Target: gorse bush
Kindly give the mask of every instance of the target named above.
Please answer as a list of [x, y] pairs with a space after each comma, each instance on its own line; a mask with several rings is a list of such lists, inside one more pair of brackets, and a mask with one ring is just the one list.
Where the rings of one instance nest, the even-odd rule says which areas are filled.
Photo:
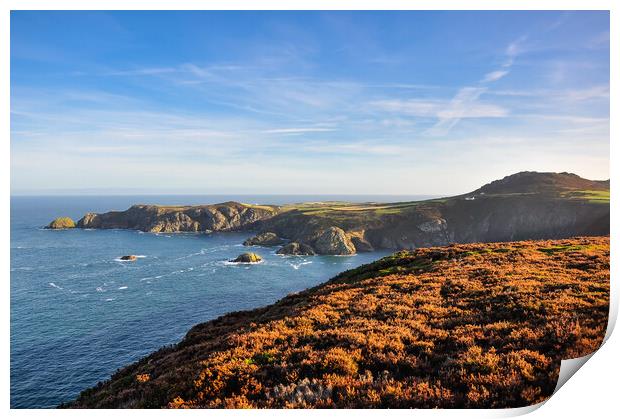
[[285, 407], [289, 408], [326, 407], [412, 407], [429, 408], [468, 407], [472, 408], [517, 407], [541, 402], [551, 395], [555, 387], [561, 359], [583, 356], [599, 348], [605, 333], [609, 303], [609, 238], [600, 238], [461, 245], [399, 253], [344, 273], [319, 286], [285, 298], [273, 305], [251, 311], [233, 313], [194, 327], [177, 346], [163, 349], [114, 375], [111, 380], [85, 392], [71, 405], [77, 407], [161, 407], [182, 408], [205, 407]]

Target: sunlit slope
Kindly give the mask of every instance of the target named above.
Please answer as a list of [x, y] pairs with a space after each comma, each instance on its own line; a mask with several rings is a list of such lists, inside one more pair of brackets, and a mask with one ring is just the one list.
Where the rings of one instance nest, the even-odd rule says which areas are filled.
[[233, 313], [194, 327], [177, 346], [166, 348], [116, 373], [110, 381], [84, 392], [71, 407], [515, 407], [537, 403], [548, 397], [555, 387], [561, 359], [586, 355], [599, 347], [605, 334], [609, 297], [609, 238], [588, 237], [567, 240], [458, 245], [399, 253], [342, 274], [320, 286], [287, 297], [273, 305], [251, 311]]

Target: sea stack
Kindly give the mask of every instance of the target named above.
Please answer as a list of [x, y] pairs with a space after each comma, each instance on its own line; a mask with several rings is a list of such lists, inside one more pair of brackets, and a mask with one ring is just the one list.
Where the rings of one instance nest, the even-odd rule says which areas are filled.
[[262, 261], [263, 260], [261, 256], [260, 256], [255, 253], [243, 253], [233, 260], [231, 260], [231, 262], [240, 263], [258, 263]]
[[284, 255], [292, 255], [297, 256], [310, 255], [314, 255], [316, 254], [311, 246], [302, 243], [292, 242], [287, 244], [278, 250], [275, 254]]
[[71, 218], [67, 217], [59, 217], [52, 221], [46, 228], [49, 229], [64, 229], [75, 228], [76, 226], [75, 222]]

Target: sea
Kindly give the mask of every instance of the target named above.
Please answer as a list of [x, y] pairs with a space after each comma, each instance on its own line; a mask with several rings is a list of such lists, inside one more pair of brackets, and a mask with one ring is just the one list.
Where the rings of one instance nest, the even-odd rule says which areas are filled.
[[[275, 254], [276, 248], [256, 247], [250, 249], [265, 258], [262, 263], [249, 265], [235, 264], [228, 261], [248, 249], [241, 244], [251, 233], [189, 233], [157, 234], [126, 230], [47, 230], [42, 228], [58, 216], [70, 216], [76, 221], [86, 213], [125, 209], [134, 204], [209, 204], [232, 200], [260, 204], [282, 204], [300, 202], [334, 200], [357, 202], [398, 202], [431, 198], [426, 196], [304, 196], [300, 195], [248, 196], [197, 196], [11, 196], [10, 249], [10, 408], [52, 408], [76, 398], [81, 391], [109, 378], [115, 371], [166, 345], [178, 343], [192, 326], [233, 311], [252, 309], [273, 303], [287, 295], [321, 283], [341, 272], [378, 259], [391, 252], [383, 251], [347, 256], [281, 256]], [[136, 262], [123, 262], [118, 257], [130, 254], [139, 255]]]

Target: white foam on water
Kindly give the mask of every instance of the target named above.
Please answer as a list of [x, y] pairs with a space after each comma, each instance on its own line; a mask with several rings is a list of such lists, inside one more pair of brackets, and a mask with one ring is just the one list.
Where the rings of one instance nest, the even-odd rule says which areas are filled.
[[105, 290], [101, 287], [97, 287], [96, 290], [98, 292], [105, 292]]
[[63, 288], [59, 286], [52, 282], [51, 282], [48, 284], [52, 287], [56, 288], [60, 290], [63, 290]]
[[114, 298], [108, 298], [104, 300], [108, 302], [110, 301], [114, 301], [116, 299]]
[[176, 260], [181, 260], [186, 259], [191, 257], [203, 255], [209, 252], [209, 249], [203, 248], [198, 252], [192, 253], [185, 256], [182, 256], [175, 259]]
[[263, 260], [256, 262], [244, 262], [224, 261], [220, 262], [224, 265], [228, 266], [247, 265], [256, 265], [261, 264], [265, 261]]
[[123, 290], [128, 289], [128, 286], [122, 286], [117, 288], [119, 289], [117, 290]]
[[25, 271], [31, 271], [35, 269], [31, 267], [18, 267], [16, 268], [11, 268], [10, 270], [11, 272], [20, 270]]
[[288, 264], [296, 270], [298, 270], [301, 266], [311, 264], [314, 262], [312, 261], [304, 261], [296, 264], [294, 263], [290, 263]]

